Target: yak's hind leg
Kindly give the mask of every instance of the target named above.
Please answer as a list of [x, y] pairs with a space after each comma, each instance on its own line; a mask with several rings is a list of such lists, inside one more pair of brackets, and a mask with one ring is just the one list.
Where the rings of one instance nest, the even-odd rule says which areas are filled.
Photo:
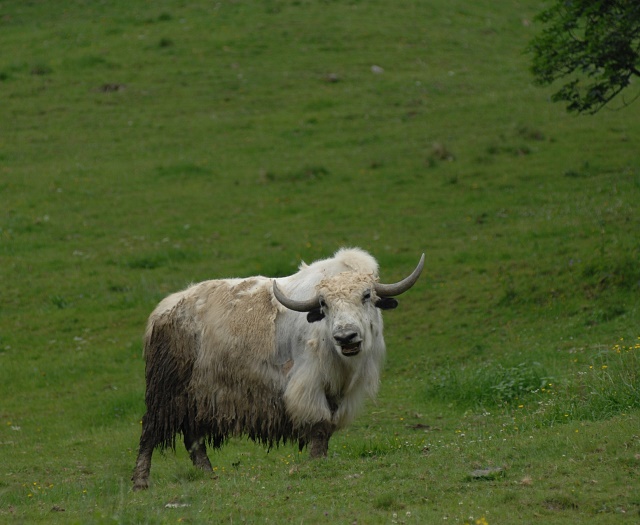
[[310, 450], [310, 457], [315, 458], [326, 457], [328, 452], [328, 443], [330, 438], [335, 430], [335, 426], [331, 423], [327, 421], [322, 421], [313, 425], [309, 434], [308, 442]]
[[183, 427], [184, 444], [194, 465], [195, 466], [205, 471], [212, 471], [212, 467], [206, 452], [206, 447], [204, 441], [204, 437], [196, 434], [186, 420]]
[[142, 434], [140, 440], [139, 451], [132, 478], [134, 491], [147, 489], [149, 485], [148, 480], [150, 472], [152, 453], [157, 443], [154, 440], [153, 433], [149, 431], [149, 426], [147, 423], [147, 416], [143, 416]]
[[[198, 343], [198, 333], [196, 329], [185, 322], [175, 310], [179, 310], [179, 305], [172, 310], [154, 318], [145, 340], [146, 380], [145, 402], [147, 409], [143, 418], [139, 452], [132, 479], [135, 491], [147, 488], [153, 450], [157, 447], [175, 449], [175, 436], [182, 429], [184, 422], [188, 416], [190, 403], [188, 391]], [[200, 462], [203, 454], [206, 460], [206, 453], [195, 451]], [[192, 448], [194, 444], [190, 441], [188, 448]]]

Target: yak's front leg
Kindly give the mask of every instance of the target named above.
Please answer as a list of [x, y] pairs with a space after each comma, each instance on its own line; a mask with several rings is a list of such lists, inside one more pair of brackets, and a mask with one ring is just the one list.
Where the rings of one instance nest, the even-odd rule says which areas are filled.
[[322, 421], [313, 425], [309, 434], [309, 440], [310, 456], [313, 458], [327, 457], [329, 440], [335, 429], [335, 425], [327, 421]]

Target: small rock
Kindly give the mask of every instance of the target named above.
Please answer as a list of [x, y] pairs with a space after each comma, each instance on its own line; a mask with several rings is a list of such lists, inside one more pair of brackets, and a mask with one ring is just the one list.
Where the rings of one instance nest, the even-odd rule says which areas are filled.
[[325, 74], [324, 80], [329, 83], [336, 83], [340, 81], [341, 79], [338, 74], [334, 73], [330, 73], [326, 75]]
[[477, 469], [471, 472], [468, 477], [469, 480], [481, 481], [485, 481], [494, 480], [504, 476], [504, 469], [499, 467], [493, 468], [489, 467], [484, 469]]
[[167, 503], [165, 506], [165, 508], [181, 508], [188, 507], [191, 505], [187, 503], [179, 503], [173, 502], [171, 503]]
[[127, 87], [123, 84], [115, 83], [105, 83], [98, 88], [96, 89], [100, 92], [107, 93], [124, 91]]

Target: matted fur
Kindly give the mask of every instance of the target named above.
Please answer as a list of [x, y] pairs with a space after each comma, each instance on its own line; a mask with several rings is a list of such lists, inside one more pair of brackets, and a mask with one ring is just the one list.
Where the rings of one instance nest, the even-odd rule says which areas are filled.
[[194, 406], [185, 386], [190, 383], [198, 346], [198, 333], [187, 319], [164, 313], [156, 319], [147, 334], [145, 349], [146, 369], [145, 373], [147, 386], [145, 398], [147, 409], [143, 422], [159, 447], [175, 447], [175, 435], [182, 431], [183, 421], [188, 417]]
[[[243, 435], [269, 446], [290, 440], [312, 444], [312, 453], [324, 454], [332, 432], [349, 424], [367, 397], [375, 397], [385, 353], [381, 312], [375, 305], [374, 285], [378, 278], [378, 264], [372, 256], [359, 249], [342, 249], [332, 258], [301, 265], [297, 274], [277, 280], [279, 287], [292, 298], [302, 300], [319, 293], [328, 305], [321, 321], [309, 323], [304, 314], [288, 310], [274, 298], [271, 279], [259, 277], [205, 281], [165, 298], [150, 316], [145, 336], [146, 382], [146, 406], [138, 462], [133, 477], [136, 488], [146, 488], [153, 448], [175, 447], [176, 435], [182, 433], [195, 464], [206, 467], [208, 463], [202, 440], [218, 448], [228, 437]], [[356, 326], [362, 341], [360, 354], [354, 356], [343, 356], [332, 335], [340, 326]], [[373, 295], [370, 301], [362, 300], [365, 293]]]
[[182, 293], [183, 297], [168, 310], [155, 311], [150, 318], [145, 345], [145, 357], [147, 361], [147, 418], [159, 447], [175, 446], [175, 434], [181, 431], [185, 418], [191, 420], [193, 430], [218, 446], [228, 436], [244, 434], [270, 446], [291, 436], [293, 430], [287, 418], [282, 397], [286, 385], [282, 365], [275, 362], [275, 319], [277, 312], [270, 290], [271, 281], [264, 278], [253, 278], [245, 280], [209, 281], [194, 286]]

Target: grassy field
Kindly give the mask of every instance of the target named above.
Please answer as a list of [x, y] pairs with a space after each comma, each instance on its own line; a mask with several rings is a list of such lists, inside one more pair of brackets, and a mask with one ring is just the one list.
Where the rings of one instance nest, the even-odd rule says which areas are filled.
[[[619, 110], [620, 103], [591, 117], [569, 116], [547, 100], [550, 92], [532, 86], [525, 47], [539, 28], [533, 21], [543, 2], [329, 0], [62, 2], [0, 0], [0, 521], [11, 523], [453, 523], [482, 525], [512, 523], [638, 523], [640, 511], [640, 102]], [[200, 279], [258, 274], [277, 276], [293, 272], [300, 261], [329, 256], [341, 245], [362, 246], [379, 259], [385, 282], [405, 276], [425, 251], [428, 269], [395, 311], [385, 314], [388, 358], [379, 398], [348, 430], [333, 437], [327, 461], [312, 461], [288, 445], [269, 451], [240, 439], [210, 454], [215, 476], [193, 470], [185, 451], [154, 455], [150, 491], [133, 494], [130, 482], [144, 409], [144, 368], [140, 344], [147, 316], [162, 297]]]

